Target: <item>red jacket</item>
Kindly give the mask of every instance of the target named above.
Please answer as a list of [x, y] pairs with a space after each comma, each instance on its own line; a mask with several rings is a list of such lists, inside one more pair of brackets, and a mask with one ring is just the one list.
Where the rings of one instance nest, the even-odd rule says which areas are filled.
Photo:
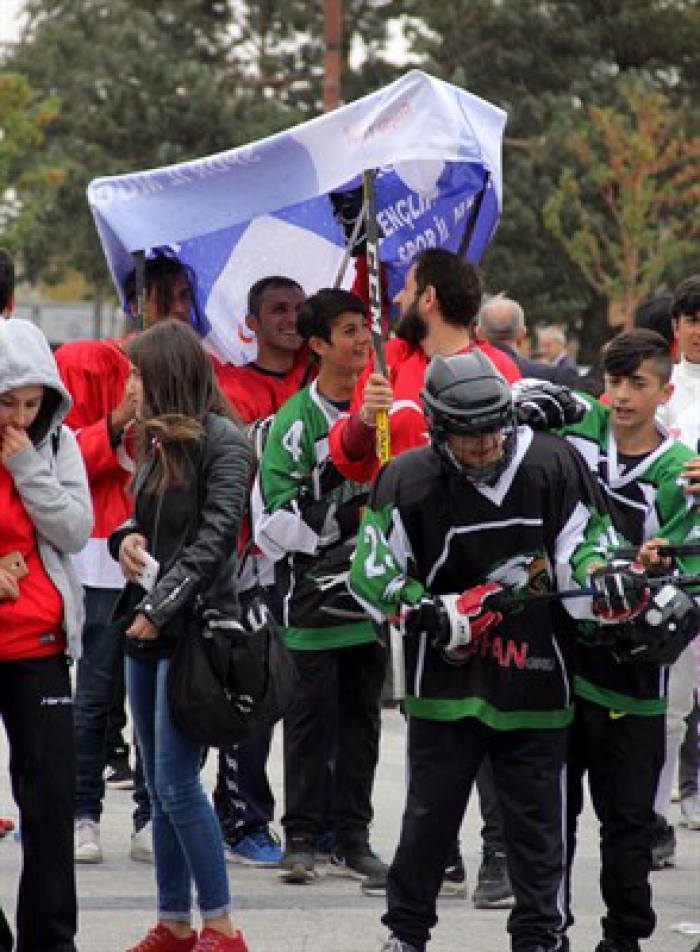
[[[427, 425], [423, 414], [420, 396], [428, 360], [422, 348], [409, 345], [400, 339], [393, 339], [387, 343], [385, 351], [390, 381], [394, 392], [394, 401], [390, 414], [391, 456], [396, 456], [409, 449], [424, 445], [428, 442]], [[372, 481], [381, 467], [378, 458], [374, 455], [355, 461], [348, 459], [343, 446], [342, 436], [348, 417], [343, 417], [335, 423], [330, 433], [330, 451], [333, 462], [346, 478], [353, 481], [363, 483]], [[480, 343], [472, 346], [477, 346], [486, 354], [510, 384], [522, 376], [515, 363], [504, 353], [489, 343]], [[358, 413], [362, 404], [362, 397], [367, 379], [374, 369], [371, 361], [356, 383], [350, 413]]]
[[0, 510], [3, 514], [1, 556], [18, 550], [25, 559], [29, 573], [19, 583], [19, 596], [18, 600], [0, 599], [0, 662], [42, 657], [66, 651], [66, 637], [63, 628], [63, 602], [60, 594], [44, 567], [37, 545], [36, 530], [10, 474], [0, 461]]
[[306, 347], [302, 347], [297, 355], [293, 367], [286, 373], [280, 374], [262, 369], [254, 362], [241, 366], [223, 364], [213, 357], [213, 365], [219, 385], [230, 404], [244, 423], [250, 423], [266, 418], [274, 413], [293, 395], [299, 390], [303, 382], [312, 380], [316, 375], [316, 369], [309, 366], [309, 353]]
[[95, 517], [93, 532], [87, 546], [74, 560], [82, 584], [99, 588], [122, 588], [124, 581], [120, 569], [107, 550], [107, 537], [131, 514], [131, 500], [126, 490], [134, 467], [132, 458], [123, 441], [115, 448], [111, 445], [107, 421], [107, 415], [120, 404], [129, 370], [129, 363], [117, 340], [85, 340], [66, 344], [58, 349], [55, 356], [62, 379], [73, 399], [73, 406], [65, 421], [75, 432], [85, 463], [89, 481]]

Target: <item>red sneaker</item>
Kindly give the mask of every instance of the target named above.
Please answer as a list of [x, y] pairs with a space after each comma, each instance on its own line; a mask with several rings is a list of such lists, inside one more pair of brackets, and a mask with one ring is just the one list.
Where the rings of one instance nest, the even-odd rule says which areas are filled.
[[206, 928], [200, 934], [199, 940], [194, 948], [193, 952], [249, 952], [247, 945], [240, 931], [236, 932], [233, 937], [226, 936], [219, 932]]
[[197, 943], [197, 933], [193, 931], [188, 938], [182, 939], [176, 937], [173, 932], [162, 923], [158, 923], [139, 943], [128, 950], [128, 952], [193, 952]]

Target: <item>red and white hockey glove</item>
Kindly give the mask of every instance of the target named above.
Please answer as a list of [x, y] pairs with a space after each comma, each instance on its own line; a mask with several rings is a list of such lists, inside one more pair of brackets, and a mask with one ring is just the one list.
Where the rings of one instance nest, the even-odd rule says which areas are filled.
[[503, 587], [495, 583], [488, 583], [468, 589], [460, 594], [448, 594], [440, 596], [436, 599], [440, 607], [440, 623], [433, 644], [444, 653], [445, 657], [451, 662], [462, 663], [470, 657], [469, 646], [498, 625], [503, 615], [489, 606], [489, 601], [493, 602], [495, 595], [503, 591]]
[[614, 562], [594, 570], [588, 578], [593, 591], [592, 602], [592, 611], [603, 624], [620, 624], [634, 619], [645, 609], [650, 597], [650, 591], [643, 567], [640, 563]]

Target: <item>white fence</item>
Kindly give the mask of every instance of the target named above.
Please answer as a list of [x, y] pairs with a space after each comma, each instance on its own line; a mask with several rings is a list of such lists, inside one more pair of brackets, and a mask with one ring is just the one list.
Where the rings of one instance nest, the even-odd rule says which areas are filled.
[[14, 317], [30, 320], [41, 328], [51, 344], [56, 346], [69, 341], [87, 338], [100, 338], [122, 336], [124, 328], [124, 316], [121, 310], [104, 305], [100, 314], [96, 314], [94, 306], [91, 302], [64, 303], [18, 304], [13, 311]]

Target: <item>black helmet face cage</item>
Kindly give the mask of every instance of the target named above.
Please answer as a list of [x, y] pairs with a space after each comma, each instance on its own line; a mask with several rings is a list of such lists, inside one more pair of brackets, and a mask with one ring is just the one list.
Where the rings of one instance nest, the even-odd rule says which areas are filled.
[[[515, 451], [517, 429], [513, 409], [509, 408], [499, 415], [500, 419], [478, 426], [473, 423], [469, 424], [441, 412], [435, 413], [426, 402], [425, 411], [432, 445], [446, 464], [473, 485], [493, 486], [510, 464]], [[503, 438], [501, 456], [493, 462], [481, 467], [468, 466], [457, 459], [449, 445], [448, 435], [475, 437], [489, 435], [500, 431]]]

